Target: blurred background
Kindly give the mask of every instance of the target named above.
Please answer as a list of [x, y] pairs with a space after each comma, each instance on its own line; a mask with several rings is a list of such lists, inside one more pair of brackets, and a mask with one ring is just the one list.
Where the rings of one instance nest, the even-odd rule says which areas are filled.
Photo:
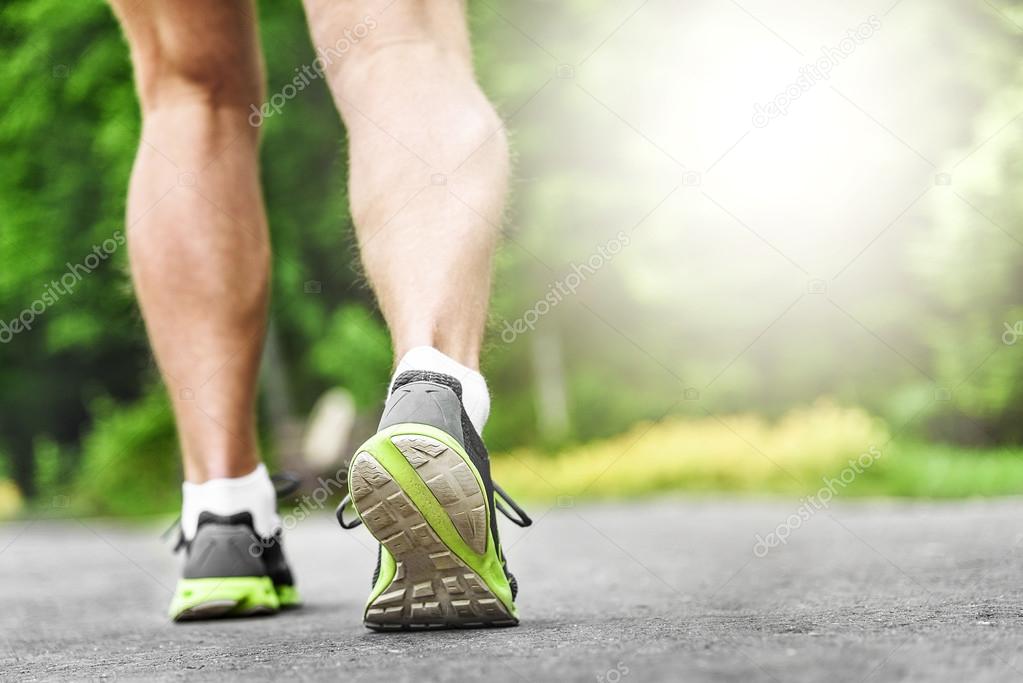
[[[837, 495], [962, 496], [1023, 493], [1023, 2], [892, 0], [880, 2], [634, 2], [469, 0], [479, 77], [509, 126], [516, 166], [483, 364], [494, 400], [486, 435], [498, 478], [515, 495], [565, 505], [587, 497], [628, 497], [675, 491], [808, 495], [859, 463]], [[149, 352], [117, 235], [123, 230], [124, 195], [140, 127], [126, 46], [105, 3], [7, 0], [0, 16], [0, 516], [91, 514], [131, 516], [171, 512], [179, 505], [180, 469], [172, 417]], [[346, 199], [346, 138], [322, 80], [296, 92], [285, 87], [315, 57], [298, 3], [259, 3], [270, 94], [280, 106], [263, 123], [263, 176], [275, 252], [272, 311], [260, 402], [267, 459], [311, 477], [333, 473], [378, 417], [392, 361], [388, 335], [362, 278]]]

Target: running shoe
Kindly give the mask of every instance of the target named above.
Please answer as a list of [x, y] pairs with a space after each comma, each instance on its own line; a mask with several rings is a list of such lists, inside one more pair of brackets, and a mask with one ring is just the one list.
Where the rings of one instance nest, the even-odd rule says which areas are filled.
[[[491, 481], [488, 452], [463, 409], [459, 380], [441, 373], [410, 371], [396, 378], [377, 433], [358, 449], [349, 467], [349, 492], [337, 510], [337, 518], [344, 529], [364, 524], [380, 544], [372, 590], [363, 613], [365, 626], [377, 630], [518, 625], [516, 580], [509, 571], [500, 543], [495, 511], [499, 510], [520, 527], [533, 523], [521, 508]], [[352, 503], [358, 518], [345, 520], [345, 510]], [[515, 511], [514, 516], [498, 497]]]
[[270, 538], [262, 538], [254, 531], [251, 513], [245, 512], [225, 516], [204, 512], [199, 515], [197, 531], [192, 541], [186, 541], [181, 533], [175, 551], [184, 549], [185, 559], [182, 577], [178, 582], [169, 610], [170, 619], [177, 621], [272, 614], [284, 608], [300, 606], [300, 600], [291, 572], [283, 552], [280, 530]]

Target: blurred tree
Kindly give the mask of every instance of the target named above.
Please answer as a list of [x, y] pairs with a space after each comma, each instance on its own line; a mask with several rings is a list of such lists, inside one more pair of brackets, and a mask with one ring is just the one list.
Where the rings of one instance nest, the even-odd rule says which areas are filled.
[[1023, 219], [1023, 85], [1023, 2], [997, 8], [990, 21], [1001, 30], [985, 32], [989, 36], [1001, 36], [978, 49], [973, 27], [967, 27], [960, 47], [974, 86], [995, 95], [984, 99], [985, 107], [976, 118], [969, 143], [950, 157], [929, 242], [914, 249], [916, 267], [941, 285], [932, 293], [931, 311], [925, 337], [935, 355], [934, 368], [944, 393], [932, 404], [925, 423], [930, 435], [961, 443], [987, 445], [1023, 442]]
[[[0, 11], [0, 155], [0, 451], [1, 466], [28, 494], [77, 472], [79, 496], [95, 509], [125, 513], [144, 503], [162, 509], [177, 499], [175, 486], [149, 492], [178, 476], [173, 425], [148, 352], [118, 235], [123, 234], [124, 194], [141, 126], [126, 46], [109, 8], [102, 2], [68, 3], [57, 0], [7, 0]], [[842, 370], [867, 377], [848, 392], [836, 379], [836, 351], [765, 338], [730, 372], [731, 386], [719, 405], [687, 403], [682, 390], [693, 377], [708, 377], [721, 368], [720, 332], [744, 312], [723, 310], [721, 320], [697, 325], [680, 311], [705, 309], [710, 285], [670, 287], [638, 269], [610, 266], [584, 282], [572, 302], [556, 305], [538, 322], [539, 338], [502, 339], [505, 324], [533, 309], [576, 264], [590, 257], [565, 235], [599, 215], [630, 228], [635, 199], [621, 182], [622, 164], [588, 133], [563, 141], [559, 129], [524, 121], [537, 88], [563, 68], [541, 49], [528, 49], [529, 58], [508, 60], [509, 45], [526, 39], [490, 2], [470, 2], [477, 67], [485, 89], [511, 123], [513, 146], [519, 151], [505, 244], [498, 255], [493, 317], [483, 366], [495, 395], [487, 442], [497, 451], [523, 445], [555, 445], [619, 433], [638, 420], [660, 417], [666, 410], [741, 409], [774, 413], [833, 389], [876, 408], [893, 396], [932, 391], [869, 355], [841, 348]], [[916, 47], [946, 36], [948, 90], [931, 96], [962, 98], [986, 106], [967, 151], [978, 150], [952, 174], [953, 203], [938, 215], [931, 240], [913, 256], [921, 272], [938, 274], [926, 325], [917, 325], [913, 302], [885, 294], [884, 311], [910, 346], [928, 350], [928, 369], [953, 391], [954, 401], [935, 402], [932, 424], [975, 441], [1023, 440], [1021, 343], [1002, 345], [1003, 324], [1023, 319], [1020, 216], [1021, 130], [1020, 2], [992, 10], [981, 22], [959, 22], [956, 7], [899, 6], [920, 19], [917, 31], [900, 35], [910, 60]], [[359, 271], [347, 201], [346, 139], [325, 84], [316, 80], [263, 122], [263, 177], [275, 253], [272, 308], [291, 405], [304, 414], [326, 388], [342, 383], [367, 415], [380, 407], [390, 365], [389, 339]], [[314, 58], [300, 5], [262, 0], [260, 10], [269, 94], [280, 93], [301, 66]], [[594, 20], [591, 0], [545, 3], [545, 26]], [[558, 50], [582, 58], [613, 25], [565, 37]], [[627, 83], [637, 76], [621, 64], [601, 65], [587, 64], [607, 83]], [[543, 183], [530, 182], [542, 170], [529, 163], [550, 148], [573, 162], [543, 169]], [[675, 277], [680, 265], [669, 244], [656, 245]], [[565, 380], [541, 387], [535, 378], [552, 367]], [[937, 105], [933, 119], [920, 125], [948, 125]], [[544, 218], [536, 225], [523, 225], [523, 216]], [[975, 240], [978, 229], [993, 239]], [[593, 235], [594, 244], [613, 235]]]
[[[76, 461], [79, 444], [97, 419], [117, 422], [117, 405], [130, 414], [132, 402], [160, 393], [127, 274], [123, 235], [124, 196], [141, 126], [127, 49], [110, 9], [102, 2], [67, 4], [54, 0], [13, 0], [0, 13], [0, 98], [7, 106], [0, 123], [0, 154], [5, 162], [0, 183], [0, 343], [0, 452], [11, 461], [10, 472], [24, 492], [35, 492], [34, 448], [37, 443], [55, 443]], [[361, 286], [354, 262], [345, 188], [346, 174], [344, 136], [325, 85], [317, 81], [287, 102], [283, 113], [264, 121], [263, 173], [275, 252], [272, 313], [278, 327], [297, 406], [304, 411], [337, 376], [317, 367], [330, 352], [306, 353], [311, 340], [341, 344], [350, 334], [343, 324], [332, 323], [331, 309], [342, 301], [370, 317], [358, 321], [359, 330], [382, 329], [373, 316], [369, 292]], [[270, 94], [292, 80], [296, 66], [314, 59], [300, 6], [266, 2], [260, 9]], [[386, 384], [387, 363], [374, 362], [360, 366], [363, 379], [355, 394], [364, 402]], [[94, 439], [86, 455], [103, 461], [121, 450], [115, 436], [129, 431], [113, 427], [105, 438]], [[175, 463], [172, 423], [161, 419], [150, 428], [165, 430], [157, 440], [163, 446], [145, 457]], [[152, 417], [161, 400], [145, 398], [141, 415]], [[377, 373], [376, 387], [365, 377]]]
[[139, 127], [127, 56], [105, 4], [62, 2], [7, 2], [0, 14], [2, 24], [0, 96], [6, 107], [0, 123], [0, 155], [4, 163], [0, 192], [0, 303], [0, 342], [0, 449], [12, 459], [12, 473], [24, 492], [33, 493], [33, 443], [43, 435], [62, 445], [76, 444], [89, 424], [88, 403], [102, 394], [128, 401], [139, 396], [139, 376], [147, 371], [148, 358], [123, 269], [124, 257], [117, 242], [113, 253], [99, 260], [93, 250], [122, 230], [123, 196]]

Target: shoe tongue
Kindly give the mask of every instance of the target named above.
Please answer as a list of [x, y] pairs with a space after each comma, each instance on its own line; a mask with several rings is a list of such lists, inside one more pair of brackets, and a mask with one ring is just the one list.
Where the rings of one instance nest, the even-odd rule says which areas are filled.
[[462, 397], [462, 390], [461, 383], [453, 376], [437, 372], [422, 370], [412, 370], [403, 372], [395, 378], [392, 384], [391, 391], [392, 392], [403, 386], [413, 382], [427, 381], [445, 386], [453, 390], [460, 401]]

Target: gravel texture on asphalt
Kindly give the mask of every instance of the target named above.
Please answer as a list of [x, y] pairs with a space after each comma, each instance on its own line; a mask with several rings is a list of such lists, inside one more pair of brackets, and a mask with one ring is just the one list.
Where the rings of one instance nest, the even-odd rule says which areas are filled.
[[[174, 625], [164, 615], [176, 578], [177, 563], [156, 529], [100, 520], [23, 521], [0, 526], [0, 680], [125, 679], [380, 680], [598, 681], [701, 680], [858, 681], [862, 680], [991, 681], [1023, 679], [1023, 604], [1021, 551], [1023, 502], [1016, 499], [946, 503], [839, 502], [795, 524], [796, 501], [775, 500], [666, 498], [634, 504], [593, 504], [533, 509], [536, 525], [528, 530], [502, 526], [511, 569], [519, 577], [522, 625], [517, 628], [416, 633], [373, 633], [359, 621], [377, 551], [366, 531], [342, 532], [327, 514], [310, 517], [286, 533], [285, 544], [307, 605], [299, 610], [268, 617]], [[791, 530], [785, 543], [755, 552], [756, 536], [765, 537], [781, 525]]]

